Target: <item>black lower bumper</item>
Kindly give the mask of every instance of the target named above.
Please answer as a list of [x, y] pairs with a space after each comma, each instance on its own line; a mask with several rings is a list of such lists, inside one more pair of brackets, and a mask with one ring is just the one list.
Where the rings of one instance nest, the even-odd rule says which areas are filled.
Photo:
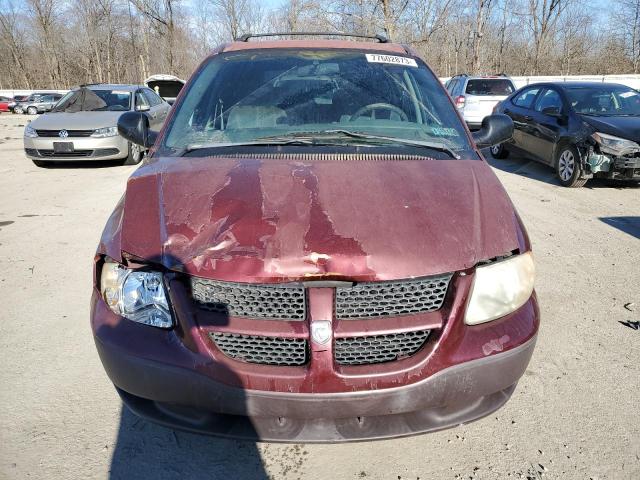
[[513, 349], [451, 367], [416, 383], [383, 390], [319, 394], [245, 390], [224, 385], [195, 371], [178, 368], [133, 356], [95, 340], [103, 365], [126, 405], [138, 415], [169, 427], [227, 437], [262, 441], [308, 443], [358, 441], [404, 436], [438, 430], [477, 420], [501, 407], [509, 398], [528, 364], [534, 348], [535, 338]]

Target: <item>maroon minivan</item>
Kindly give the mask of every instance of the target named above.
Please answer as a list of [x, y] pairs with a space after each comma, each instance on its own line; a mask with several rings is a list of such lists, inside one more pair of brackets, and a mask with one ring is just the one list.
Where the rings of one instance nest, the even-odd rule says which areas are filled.
[[100, 359], [123, 401], [135, 414], [171, 427], [231, 437], [271, 441], [326, 442], [366, 440], [427, 432], [477, 420], [506, 403], [532, 356], [539, 322], [531, 248], [525, 229], [508, 196], [478, 149], [509, 139], [514, 126], [503, 114], [487, 117], [472, 138], [439, 80], [410, 47], [384, 41], [294, 40], [251, 41], [249, 37], [221, 46], [201, 64], [180, 94], [161, 132], [151, 132], [146, 112], [125, 112], [117, 125], [122, 136], [151, 150], [148, 157], [129, 179], [125, 192], [107, 223], [96, 254], [91, 323]]

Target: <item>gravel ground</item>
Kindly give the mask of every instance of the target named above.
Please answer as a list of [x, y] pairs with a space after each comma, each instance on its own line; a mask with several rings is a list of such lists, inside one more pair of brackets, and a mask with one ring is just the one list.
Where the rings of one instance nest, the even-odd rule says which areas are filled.
[[21, 134], [28, 117], [5, 114], [0, 116], [0, 367], [0, 478], [5, 479], [130, 479], [192, 478], [197, 479], [503, 479], [507, 478], [640, 479], [640, 420], [638, 416], [640, 321], [640, 187], [611, 187], [593, 180], [583, 189], [560, 188], [548, 168], [517, 159], [491, 161], [528, 227], [537, 260], [537, 287], [542, 313], [542, 324], [537, 350], [511, 401], [495, 414], [474, 423], [438, 433], [388, 441], [337, 445], [288, 445], [243, 443], [172, 431], [140, 420], [124, 409], [102, 368], [94, 347], [88, 321], [92, 258], [103, 226], [134, 168], [109, 165], [77, 165], [38, 169], [23, 155]]

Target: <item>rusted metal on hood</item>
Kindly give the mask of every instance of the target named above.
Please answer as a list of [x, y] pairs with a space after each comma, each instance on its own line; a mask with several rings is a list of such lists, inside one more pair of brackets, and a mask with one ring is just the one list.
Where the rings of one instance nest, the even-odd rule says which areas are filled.
[[519, 220], [504, 190], [486, 163], [475, 160], [308, 162], [248, 159], [166, 158], [140, 168], [128, 181], [121, 232], [116, 221], [108, 223], [102, 242], [103, 253], [123, 250], [140, 257], [162, 262], [166, 267], [203, 277], [240, 282], [280, 282], [325, 278], [366, 281], [416, 277], [467, 269], [484, 259], [495, 257], [526, 246]]

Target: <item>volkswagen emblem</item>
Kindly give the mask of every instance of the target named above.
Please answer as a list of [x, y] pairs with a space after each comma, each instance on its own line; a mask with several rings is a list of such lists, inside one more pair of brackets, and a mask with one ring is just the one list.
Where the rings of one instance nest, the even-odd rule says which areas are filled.
[[61, 138], [67, 138], [69, 135], [67, 131], [67, 130], [64, 129], [59, 131], [58, 136]]
[[330, 321], [322, 320], [324, 321], [315, 321], [311, 323], [311, 335], [314, 342], [320, 344], [324, 344], [328, 342], [331, 338], [332, 334], [331, 325]]

